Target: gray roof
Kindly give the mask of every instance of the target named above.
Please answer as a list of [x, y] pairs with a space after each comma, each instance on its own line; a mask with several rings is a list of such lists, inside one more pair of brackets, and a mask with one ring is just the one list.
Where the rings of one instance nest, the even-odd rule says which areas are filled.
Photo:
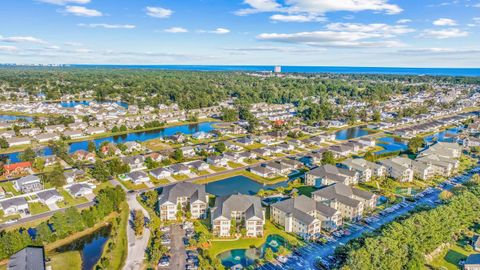
[[61, 196], [56, 190], [52, 189], [53, 190], [47, 190], [40, 192], [36, 193], [37, 197], [44, 201], [49, 199], [55, 196]]
[[316, 218], [307, 213], [314, 211], [318, 211], [323, 216], [328, 218], [334, 216], [337, 211], [335, 209], [323, 204], [303, 195], [300, 196], [272, 204], [271, 206], [280, 210], [285, 213], [290, 214], [295, 218], [302, 221], [306, 224], [310, 224]]
[[308, 173], [308, 174], [313, 175], [317, 177], [323, 178], [331, 180], [338, 182], [343, 182], [345, 181], [347, 177], [354, 177], [356, 176], [356, 172], [354, 171], [341, 168], [337, 167], [333, 165], [327, 164], [314, 169], [309, 172]]
[[338, 183], [331, 185], [316, 191], [311, 194], [330, 200], [335, 200], [343, 204], [353, 207], [357, 207], [360, 203], [360, 201], [352, 198], [353, 196], [357, 196], [366, 199], [370, 199], [374, 196], [372, 193], [350, 187], [342, 183]]
[[145, 172], [141, 171], [133, 171], [135, 172], [128, 173], [127, 176], [133, 180], [134, 180], [147, 177], [148, 179], [148, 175]]
[[18, 252], [11, 256], [8, 263], [8, 270], [45, 270], [45, 260], [43, 247], [26, 247]]
[[69, 187], [68, 188], [71, 194], [76, 194], [82, 190], [83, 189], [92, 189], [88, 184], [82, 183], [77, 183], [79, 184], [74, 184]]
[[16, 206], [23, 205], [27, 204], [27, 202], [25, 198], [23, 197], [16, 197], [14, 198], [8, 199], [0, 202], [0, 205], [2, 209], [7, 209], [12, 206]]
[[16, 181], [19, 186], [21, 186], [28, 183], [33, 182], [40, 182], [40, 178], [38, 176], [34, 175], [29, 175], [22, 177], [17, 180]]
[[244, 212], [247, 220], [253, 217], [263, 219], [263, 210], [261, 204], [261, 199], [257, 196], [238, 194], [234, 194], [226, 196], [216, 198], [215, 205], [212, 209], [212, 218], [215, 219], [219, 217], [224, 217], [230, 220], [232, 211]]
[[161, 205], [166, 202], [177, 203], [177, 197], [189, 197], [191, 202], [198, 200], [207, 203], [206, 198], [207, 194], [204, 185], [200, 185], [187, 182], [181, 182], [175, 184], [164, 187], [162, 193], [159, 197], [159, 204]]

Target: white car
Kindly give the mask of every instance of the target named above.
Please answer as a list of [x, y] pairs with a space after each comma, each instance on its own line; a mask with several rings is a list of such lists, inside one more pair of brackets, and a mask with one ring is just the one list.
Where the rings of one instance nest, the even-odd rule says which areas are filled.
[[281, 255], [277, 257], [277, 260], [282, 263], [286, 263], [288, 259], [284, 256], [281, 256]]

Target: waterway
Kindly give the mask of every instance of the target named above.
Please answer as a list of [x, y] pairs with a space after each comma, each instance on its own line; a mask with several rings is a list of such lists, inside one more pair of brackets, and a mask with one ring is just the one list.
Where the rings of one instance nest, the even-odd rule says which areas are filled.
[[[92, 140], [98, 146], [104, 142], [119, 143], [131, 142], [132, 141], [143, 142], [149, 140], [173, 135], [179, 133], [188, 134], [192, 134], [199, 131], [208, 132], [214, 130], [214, 126], [215, 122], [203, 122], [201, 123], [175, 126], [153, 130], [140, 132], [135, 132], [123, 135], [113, 136]], [[70, 146], [69, 152], [72, 153], [78, 150], [87, 150], [88, 146], [88, 139], [87, 141], [83, 141], [71, 143]], [[6, 155], [10, 163], [20, 162], [19, 156], [20, 152], [6, 154]], [[52, 155], [52, 150], [48, 147], [46, 147], [41, 150], [39, 154], [44, 155]]]
[[78, 239], [64, 246], [58, 248], [54, 251], [59, 253], [71, 251], [79, 251], [81, 255], [82, 259], [82, 270], [92, 270], [98, 261], [101, 257], [105, 243], [107, 242], [110, 232], [110, 227], [105, 227], [98, 230], [91, 234]]

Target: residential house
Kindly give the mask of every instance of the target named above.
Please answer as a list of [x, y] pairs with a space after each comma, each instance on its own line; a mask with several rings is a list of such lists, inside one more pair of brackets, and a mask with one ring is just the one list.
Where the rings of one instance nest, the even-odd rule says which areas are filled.
[[250, 172], [256, 175], [266, 178], [271, 178], [275, 176], [275, 172], [270, 169], [266, 167], [262, 166], [258, 165], [260, 166], [256, 166], [249, 168]]
[[103, 127], [90, 127], [85, 130], [85, 134], [90, 135], [95, 135], [99, 134], [107, 132], [105, 131], [107, 130]]
[[46, 155], [48, 156], [44, 156], [43, 158], [45, 162], [44, 166], [51, 166], [57, 164], [58, 161], [56, 156], [54, 155]]
[[[179, 204], [183, 209], [189, 208], [193, 219], [205, 217], [207, 206], [208, 208], [208, 197], [204, 185], [199, 185], [188, 182], [180, 182], [175, 184], [164, 187], [162, 193], [159, 197], [159, 211], [161, 220], [175, 220]], [[189, 207], [186, 207], [188, 203]]]
[[136, 155], [134, 156], [129, 156], [123, 157], [121, 158], [122, 162], [128, 165], [130, 169], [130, 171], [137, 171], [146, 169], [146, 167], [144, 163], [145, 159], [144, 156], [140, 155]]
[[315, 237], [320, 234], [320, 231], [322, 227], [326, 230], [334, 230], [341, 225], [342, 221], [341, 215], [339, 211], [324, 204], [316, 201], [303, 195], [272, 204], [271, 207], [271, 217], [272, 221], [284, 227], [286, 232], [293, 232], [305, 238]]
[[445, 142], [437, 142], [423, 151], [421, 151], [418, 155], [418, 157], [422, 157], [432, 155], [436, 155], [441, 157], [453, 159], [460, 158], [460, 157], [462, 153], [462, 148], [459, 144], [455, 143]]
[[28, 193], [35, 192], [39, 191], [43, 189], [43, 185], [39, 177], [35, 175], [29, 175], [20, 178], [14, 182], [14, 188], [18, 191], [24, 193]]
[[185, 147], [181, 147], [180, 149], [182, 152], [184, 157], [189, 158], [191, 158], [195, 156], [196, 154], [194, 147], [190, 146], [183, 146]]
[[28, 128], [26, 129], [21, 129], [20, 128], [19, 133], [24, 136], [28, 136], [32, 137], [41, 133], [42, 131], [41, 129], [37, 128]]
[[14, 175], [18, 175], [26, 173], [30, 171], [31, 171], [32, 165], [32, 163], [30, 162], [17, 162], [19, 163], [8, 164], [4, 165], [4, 175], [9, 176]]
[[149, 172], [154, 178], [159, 179], [163, 179], [171, 176], [172, 175], [171, 171], [166, 168], [156, 168], [158, 169], [154, 169]]
[[73, 197], [84, 197], [93, 194], [94, 185], [93, 187], [91, 184], [81, 183], [76, 183], [71, 185], [70, 185], [65, 188]]
[[198, 160], [190, 163], [187, 165], [198, 171], [202, 171], [207, 170], [211, 167], [205, 162], [200, 160]]
[[54, 189], [49, 189], [51, 190], [46, 190], [36, 193], [36, 195], [41, 203], [48, 205], [55, 204], [64, 200], [63, 196], [62, 196]]
[[0, 208], [3, 212], [5, 216], [17, 214], [28, 213], [29, 211], [28, 203], [24, 197], [13, 197], [15, 198], [8, 199], [1, 201], [0, 202]]
[[142, 145], [140, 143], [133, 141], [128, 141], [130, 142], [125, 142], [124, 145], [126, 148], [125, 152], [130, 153], [132, 153], [138, 151], [142, 151], [143, 149]]
[[47, 133], [62, 132], [65, 130], [65, 126], [63, 125], [48, 125], [50, 126], [45, 126], [44, 129]]
[[214, 207], [211, 210], [211, 221], [213, 234], [220, 237], [231, 237], [231, 230], [232, 220], [235, 220], [236, 224], [246, 229], [246, 236], [251, 237], [259, 237], [263, 236], [263, 227], [265, 223], [265, 214], [261, 204], [261, 199], [256, 196], [237, 194], [230, 195], [216, 198]]
[[150, 182], [150, 178], [145, 172], [141, 171], [133, 171], [133, 172], [126, 174], [126, 179], [131, 181], [135, 184], [137, 185], [139, 184], [146, 183]]
[[271, 170], [272, 171], [276, 174], [281, 175], [286, 175], [288, 174], [292, 171], [293, 167], [288, 164], [275, 161], [272, 161], [265, 164], [264, 167]]
[[225, 167], [228, 165], [228, 161], [225, 157], [221, 156], [212, 155], [207, 157], [206, 162], [211, 165], [219, 167]]
[[14, 254], [9, 258], [8, 263], [7, 270], [43, 270], [47, 269], [46, 264], [46, 260], [44, 251], [44, 247], [33, 247], [29, 246], [19, 251]]
[[63, 136], [72, 139], [76, 139], [84, 137], [84, 135], [82, 131], [78, 130], [67, 130], [63, 132]]
[[70, 184], [74, 182], [79, 178], [83, 177], [85, 174], [86, 173], [82, 170], [76, 169], [72, 169], [74, 170], [66, 171], [63, 173], [65, 177], [67, 183]]
[[95, 162], [95, 154], [82, 149], [75, 151], [72, 156], [73, 156], [73, 158], [80, 161], [89, 162]]
[[31, 144], [31, 140], [27, 137], [12, 137], [5, 140], [7, 141], [7, 142], [10, 147], [15, 146], [30, 144]]
[[3, 137], [5, 139], [9, 139], [16, 136], [15, 131], [11, 130], [3, 130], [1, 131], [0, 132], [0, 137]]
[[326, 186], [335, 183], [343, 183], [347, 185], [357, 184], [359, 176], [358, 172], [334, 166], [335, 165], [326, 164], [305, 173], [305, 181], [306, 185], [313, 186]]
[[377, 195], [366, 191], [350, 187], [342, 183], [337, 183], [316, 191], [312, 193], [312, 198], [316, 201], [321, 202], [341, 212], [343, 218], [351, 220], [360, 220], [363, 214], [365, 209], [373, 209], [376, 205], [377, 199]]
[[182, 174], [186, 175], [190, 173], [190, 169], [186, 165], [181, 163], [177, 163], [177, 164], [170, 165], [168, 168], [171, 172], [173, 175], [177, 175]]

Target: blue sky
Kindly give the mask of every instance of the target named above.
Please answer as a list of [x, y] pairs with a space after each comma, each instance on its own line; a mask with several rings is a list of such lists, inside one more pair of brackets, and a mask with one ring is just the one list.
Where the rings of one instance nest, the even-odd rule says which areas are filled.
[[480, 67], [480, 0], [240, 0], [3, 0], [0, 4], [0, 63], [49, 64], [213, 64], [240, 65], [301, 65], [336, 66], [459, 67]]

